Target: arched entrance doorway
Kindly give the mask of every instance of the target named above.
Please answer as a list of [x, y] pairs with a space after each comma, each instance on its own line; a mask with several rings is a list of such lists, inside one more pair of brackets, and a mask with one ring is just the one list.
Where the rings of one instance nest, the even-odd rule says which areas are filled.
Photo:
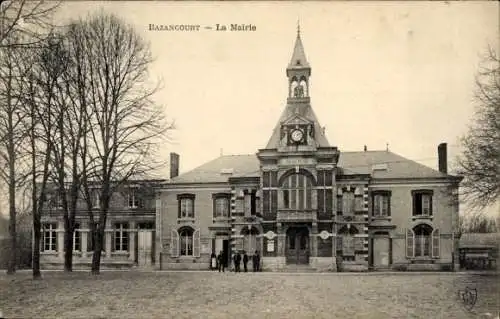
[[305, 226], [301, 226], [299, 227], [291, 227], [287, 230], [286, 243], [286, 260], [287, 264], [309, 264], [309, 229]]

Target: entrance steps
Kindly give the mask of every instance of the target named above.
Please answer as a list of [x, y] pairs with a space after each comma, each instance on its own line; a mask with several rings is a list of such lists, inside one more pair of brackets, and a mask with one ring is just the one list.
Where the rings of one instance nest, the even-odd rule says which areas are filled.
[[317, 272], [317, 269], [309, 265], [303, 265], [291, 264], [287, 264], [285, 267], [279, 270], [281, 272], [300, 273], [312, 273]]

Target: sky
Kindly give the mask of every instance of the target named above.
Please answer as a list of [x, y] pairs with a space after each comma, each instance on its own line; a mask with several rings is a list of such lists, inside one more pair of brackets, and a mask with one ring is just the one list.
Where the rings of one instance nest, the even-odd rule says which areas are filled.
[[[173, 151], [180, 154], [180, 171], [185, 172], [223, 154], [253, 154], [265, 146], [277, 121], [286, 104], [287, 90], [286, 67], [291, 57], [299, 21], [306, 56], [312, 68], [310, 89], [311, 103], [331, 145], [342, 151], [362, 151], [365, 144], [369, 150], [388, 150], [437, 169], [437, 144], [447, 141], [450, 165], [459, 152], [459, 136], [465, 133], [474, 111], [474, 77], [488, 46], [499, 48], [498, 2], [211, 2], [114, 1], [110, 2], [68, 1], [63, 4], [54, 20], [59, 23], [100, 10], [114, 13], [135, 26], [138, 33], [150, 42], [155, 61], [151, 66], [151, 78], [162, 80], [163, 88], [155, 97], [157, 103], [164, 105], [167, 116], [175, 121], [176, 129], [172, 134], [173, 142], [164, 145], [162, 157]], [[192, 24], [201, 26], [200, 31], [149, 31], [149, 24]], [[231, 23], [255, 25], [256, 31], [224, 32], [203, 29], [205, 27]]]

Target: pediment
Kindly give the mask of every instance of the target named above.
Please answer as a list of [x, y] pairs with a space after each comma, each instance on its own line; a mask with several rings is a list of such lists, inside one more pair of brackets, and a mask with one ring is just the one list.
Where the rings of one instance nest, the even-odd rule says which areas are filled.
[[304, 117], [299, 114], [294, 114], [288, 118], [284, 121], [283, 120], [282, 125], [297, 125], [312, 124], [312, 121]]

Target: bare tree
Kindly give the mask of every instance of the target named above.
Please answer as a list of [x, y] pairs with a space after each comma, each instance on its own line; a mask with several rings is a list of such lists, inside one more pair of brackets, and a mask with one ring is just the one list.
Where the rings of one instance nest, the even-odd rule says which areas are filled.
[[500, 231], [499, 225], [497, 225], [496, 217], [490, 217], [485, 214], [481, 212], [469, 212], [471, 213], [461, 215], [459, 221], [460, 219], [460, 229], [461, 233], [494, 233]]
[[[23, 88], [21, 79], [24, 77], [23, 70], [18, 62], [21, 57], [21, 49], [16, 47], [8, 46], [0, 48], [0, 178], [4, 181], [8, 188], [9, 216], [9, 231], [11, 238], [11, 257], [7, 272], [9, 275], [15, 273], [16, 269], [17, 252], [16, 233], [16, 190], [24, 180], [24, 175], [19, 164], [23, 156], [23, 145], [27, 136], [22, 124], [24, 114], [22, 100], [19, 93]], [[11, 37], [4, 39], [8, 43], [17, 41], [17, 37]]]
[[[0, 0], [0, 47], [9, 46], [30, 45], [41, 42], [47, 34], [49, 34], [53, 27], [51, 20], [52, 15], [60, 5], [60, 1], [26, 0]], [[14, 42], [5, 42], [4, 39], [8, 39], [13, 34], [19, 34], [18, 41]]]
[[88, 167], [84, 167], [82, 157], [84, 137], [88, 132], [87, 127], [88, 114], [92, 113], [87, 108], [84, 86], [87, 81], [79, 82], [84, 74], [82, 70], [86, 62], [81, 59], [81, 44], [78, 38], [67, 36], [79, 30], [74, 24], [69, 26], [67, 32], [59, 35], [57, 41], [52, 41], [51, 50], [54, 71], [58, 70], [59, 79], [56, 83], [57, 109], [55, 116], [56, 132], [52, 145], [54, 158], [52, 162], [53, 178], [58, 187], [58, 191], [61, 197], [64, 223], [65, 227], [64, 244], [65, 263], [64, 267], [65, 271], [72, 271], [73, 243], [73, 236], [75, 229], [75, 214], [81, 193], [81, 185], [82, 173], [88, 172]]
[[490, 48], [476, 79], [476, 98], [478, 103], [473, 124], [470, 127], [468, 132], [462, 139], [464, 150], [458, 161], [458, 172], [465, 177], [462, 185], [465, 199], [475, 208], [483, 209], [495, 203], [500, 197], [500, 74], [500, 61], [494, 50]]
[[28, 135], [28, 141], [26, 151], [29, 155], [28, 165], [31, 188], [33, 230], [34, 234], [32, 270], [34, 279], [41, 278], [40, 265], [41, 215], [48, 201], [47, 195], [49, 187], [53, 157], [55, 131], [57, 127], [53, 123], [57, 109], [57, 87], [60, 72], [54, 67], [53, 46], [50, 42], [43, 42], [40, 46], [26, 48], [21, 64], [26, 71], [22, 81], [25, 87], [20, 93], [24, 107], [24, 128]]
[[[99, 184], [99, 216], [92, 262], [92, 273], [98, 274], [100, 270], [100, 261], [104, 234], [111, 197], [128, 179], [143, 176], [164, 162], [158, 162], [155, 152], [164, 140], [168, 131], [174, 127], [166, 121], [163, 108], [153, 102], [152, 97], [159, 87], [149, 84], [148, 69], [152, 61], [149, 45], [136, 32], [132, 26], [125, 23], [114, 15], [99, 13], [77, 22], [79, 26], [72, 35], [75, 39], [68, 39], [82, 44], [80, 48], [85, 67], [84, 76], [79, 78], [81, 90], [79, 100], [86, 103], [86, 125], [84, 162], [92, 168], [85, 175], [84, 190], [87, 200], [90, 195], [89, 184]], [[91, 215], [91, 223], [95, 219]]]

